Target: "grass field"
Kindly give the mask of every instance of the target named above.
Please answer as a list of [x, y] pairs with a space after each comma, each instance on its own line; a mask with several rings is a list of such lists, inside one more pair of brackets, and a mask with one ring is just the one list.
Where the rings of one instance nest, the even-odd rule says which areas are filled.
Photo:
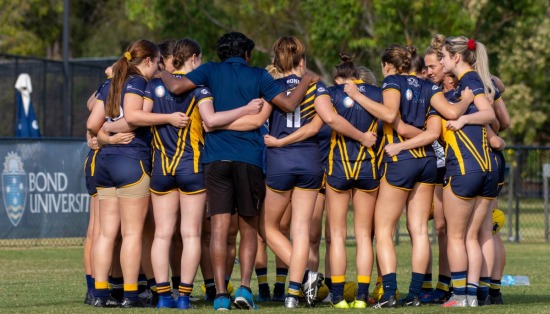
[[[92, 313], [105, 312], [144, 313], [149, 312], [172, 313], [178, 310], [136, 309], [95, 309], [83, 303], [85, 284], [82, 262], [82, 247], [56, 247], [54, 248], [12, 248], [0, 250], [0, 313]], [[506, 244], [508, 255], [508, 262], [505, 273], [515, 275], [526, 275], [530, 277], [531, 286], [514, 286], [502, 288], [505, 305], [476, 308], [454, 309], [445, 309], [435, 306], [425, 306], [416, 309], [404, 308], [392, 311], [429, 313], [452, 312], [515, 313], [550, 313], [550, 276], [548, 276], [548, 258], [550, 254], [550, 244]], [[398, 271], [398, 282], [400, 291], [406, 292], [408, 288], [408, 281], [410, 274], [410, 245], [403, 243], [397, 247], [399, 264]], [[325, 304], [320, 304], [314, 309], [300, 309], [293, 311], [299, 313], [334, 312], [334, 309]], [[281, 312], [285, 308], [280, 304], [260, 304], [262, 312], [273, 313]], [[194, 312], [212, 312], [212, 305], [196, 302]], [[355, 279], [355, 262], [348, 260], [348, 280]], [[202, 279], [199, 274], [195, 283], [194, 295], [199, 296]], [[234, 285], [239, 284], [239, 271], [236, 265], [232, 280]], [[348, 257], [354, 258], [355, 245], [351, 241], [348, 247]], [[272, 284], [274, 279], [272, 259], [270, 255], [270, 269], [269, 280]], [[253, 277], [252, 290], [257, 291], [257, 282]], [[437, 278], [437, 270], [433, 276]], [[379, 310], [383, 312], [392, 310]], [[322, 264], [320, 269], [325, 269]], [[438, 248], [434, 246], [434, 252]]]

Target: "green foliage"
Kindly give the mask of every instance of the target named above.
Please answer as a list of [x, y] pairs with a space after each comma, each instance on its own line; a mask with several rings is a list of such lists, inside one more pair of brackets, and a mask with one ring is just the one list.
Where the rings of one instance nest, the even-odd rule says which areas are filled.
[[[344, 51], [356, 55], [356, 63], [371, 68], [380, 82], [382, 78], [379, 65], [381, 52], [392, 43], [415, 45], [420, 53], [425, 50], [434, 34], [457, 35], [472, 37], [485, 43], [489, 52], [491, 71], [502, 79], [507, 88], [504, 98], [512, 117], [512, 125], [509, 132], [502, 134], [509, 143], [519, 144], [544, 143], [550, 139], [550, 94], [546, 92], [550, 82], [546, 69], [550, 66], [550, 10], [548, 0], [503, 1], [475, 0], [367, 0], [363, 1], [349, 0], [330, 1], [310, 0], [297, 1], [283, 0], [82, 0], [71, 2], [71, 49], [73, 57], [97, 57], [119, 55], [133, 41], [143, 37], [158, 42], [166, 39], [193, 38], [201, 44], [205, 61], [216, 60], [215, 45], [218, 36], [230, 31], [241, 31], [255, 41], [256, 47], [251, 63], [264, 68], [270, 61], [271, 48], [276, 39], [283, 35], [294, 35], [304, 42], [307, 48], [307, 66], [320, 73], [323, 80], [330, 83], [333, 65], [340, 63], [338, 53]], [[15, 54], [59, 57], [63, 0], [24, 0], [19, 2], [0, 0], [0, 51]]]
[[510, 27], [505, 28], [493, 50], [498, 54], [498, 73], [503, 81], [508, 85], [504, 97], [512, 119], [511, 138], [514, 143], [532, 144], [538, 142], [548, 140], [548, 132], [542, 134], [540, 130], [550, 130], [550, 105], [550, 95], [548, 91], [550, 80], [546, 70], [550, 65], [550, 56], [547, 51], [550, 46], [550, 9], [541, 2], [533, 1], [526, 1], [524, 9], [518, 17], [510, 23]]
[[0, 35], [0, 51], [13, 54], [32, 55], [55, 57], [59, 55], [58, 49], [59, 45], [62, 27], [62, 18], [63, 2], [52, 0], [26, 0], [22, 1], [0, 0]]

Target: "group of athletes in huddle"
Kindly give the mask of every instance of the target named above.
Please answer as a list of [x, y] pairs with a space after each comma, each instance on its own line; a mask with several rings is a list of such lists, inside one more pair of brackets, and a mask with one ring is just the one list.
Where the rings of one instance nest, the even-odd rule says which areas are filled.
[[[422, 58], [413, 47], [391, 45], [380, 57], [384, 80], [381, 89], [369, 70], [355, 65], [351, 56], [343, 54], [333, 73], [334, 87], [325, 85], [316, 74], [306, 69], [305, 46], [294, 36], [282, 36], [273, 46], [273, 64], [264, 69], [248, 66], [255, 43], [241, 33], [231, 32], [219, 38], [216, 48], [220, 62], [201, 63], [202, 51], [197, 41], [186, 38], [157, 45], [144, 39], [133, 43], [113, 66], [109, 78], [89, 100], [88, 139], [91, 150], [86, 161], [87, 186], [93, 200], [84, 256], [88, 287], [86, 302], [97, 307], [130, 307], [189, 308], [194, 279], [200, 263], [207, 301], [213, 301], [216, 310], [257, 308], [255, 301], [282, 301], [286, 308], [296, 308], [303, 297], [308, 307], [315, 304], [319, 286], [327, 285], [334, 308], [416, 306], [426, 303], [442, 303], [445, 307], [502, 304], [500, 282], [504, 265], [504, 250], [499, 234], [493, 236], [492, 211], [504, 177], [503, 141], [497, 134], [511, 123], [500, 94], [502, 83], [490, 75], [485, 45], [464, 37], [435, 36]], [[396, 225], [404, 207], [412, 246], [412, 272], [408, 295], [397, 299], [397, 260], [393, 241]], [[357, 272], [355, 301], [345, 301], [347, 216], [349, 203], [353, 206]], [[429, 216], [434, 217], [439, 243], [439, 275], [436, 289], [432, 288], [432, 259], [428, 231]], [[227, 290], [235, 258], [237, 232], [240, 236], [239, 254], [241, 284], [232, 297]], [[277, 278], [272, 297], [267, 278], [266, 244], [277, 256]], [[326, 242], [325, 277], [318, 271], [323, 212], [326, 212], [325, 236]], [[368, 298], [374, 261], [378, 268], [377, 299]], [[258, 277], [259, 293], [255, 299], [249, 286], [254, 268]], [[147, 291], [153, 296], [152, 301], [145, 298]], [[376, 260], [372, 241], [376, 239]], [[285, 292], [287, 274], [290, 282]]]

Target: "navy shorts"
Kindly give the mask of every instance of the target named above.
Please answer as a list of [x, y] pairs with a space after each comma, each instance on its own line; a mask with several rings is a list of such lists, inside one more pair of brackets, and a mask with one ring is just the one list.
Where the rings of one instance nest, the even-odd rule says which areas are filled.
[[263, 173], [263, 169], [257, 166], [243, 162], [223, 161], [217, 161], [205, 165], [205, 178], [207, 202], [207, 218], [217, 214], [223, 214], [227, 213], [232, 214], [237, 213], [241, 216], [250, 217], [258, 216], [262, 207], [265, 196], [265, 183]]
[[347, 191], [351, 189], [356, 189], [361, 190], [367, 192], [371, 192], [377, 190], [379, 187], [380, 181], [374, 178], [354, 179], [349, 180], [349, 179], [332, 176], [327, 176], [327, 185], [334, 190], [339, 191]]
[[151, 169], [151, 164], [150, 159], [141, 160], [122, 155], [114, 154], [105, 154], [100, 151], [96, 158], [95, 176], [96, 186], [103, 188], [111, 188], [109, 187], [122, 188], [138, 183], [144, 175], [149, 176]]
[[322, 186], [323, 180], [323, 176], [321, 171], [319, 175], [305, 174], [298, 174], [294, 175], [290, 174], [284, 175], [274, 175], [266, 177], [266, 185], [272, 190], [281, 192], [286, 191], [292, 190], [294, 188], [313, 190], [319, 190]]
[[205, 191], [205, 182], [204, 173], [200, 173], [196, 173], [183, 175], [183, 174], [173, 176], [168, 174], [167, 176], [154, 174], [151, 176], [150, 187], [150, 191], [156, 194], [165, 194], [170, 192], [178, 188], [182, 193], [187, 194], [193, 194], [203, 192]]
[[96, 184], [94, 177], [95, 167], [95, 162], [96, 156], [98, 152], [97, 150], [90, 150], [85, 161], [84, 165], [85, 179], [85, 183], [87, 191], [90, 196], [95, 196], [97, 195], [97, 191]]
[[388, 162], [383, 165], [381, 172], [381, 176], [391, 185], [395, 187], [407, 190], [412, 190], [416, 183], [436, 184], [437, 176], [437, 165], [435, 157], [427, 157], [423, 158], [402, 160], [395, 162]]
[[452, 175], [445, 178], [444, 189], [449, 188], [450, 186], [452, 192], [457, 196], [464, 199], [472, 199], [476, 197], [482, 197], [491, 199], [496, 197], [498, 194], [498, 174], [495, 172], [477, 172], [463, 175]]

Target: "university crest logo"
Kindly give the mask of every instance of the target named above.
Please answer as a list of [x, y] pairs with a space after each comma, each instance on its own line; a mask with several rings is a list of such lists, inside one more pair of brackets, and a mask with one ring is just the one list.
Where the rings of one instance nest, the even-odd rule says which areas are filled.
[[2, 189], [4, 205], [10, 220], [14, 227], [18, 225], [24, 213], [28, 190], [27, 186], [27, 177], [23, 168], [23, 164], [19, 155], [14, 152], [9, 152], [5, 158], [3, 171], [2, 174]]

